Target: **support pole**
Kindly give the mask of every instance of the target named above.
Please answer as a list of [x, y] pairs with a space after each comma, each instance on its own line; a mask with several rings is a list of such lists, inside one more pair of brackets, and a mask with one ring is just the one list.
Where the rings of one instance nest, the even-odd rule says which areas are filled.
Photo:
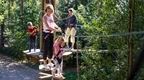
[[40, 33], [40, 51], [44, 50], [43, 49], [43, 43], [44, 45], [43, 41], [42, 34], [42, 29], [43, 25], [42, 27], [43, 22], [42, 24], [42, 18], [44, 14], [44, 10], [45, 2], [44, 4], [45, 0], [42, 0], [41, 5], [42, 3], [42, 12], [41, 16], [40, 29], [39, 27], [40, 31], [39, 29]]
[[23, 26], [24, 16], [23, 14], [24, 10], [24, 0], [20, 0], [20, 18], [22, 26]]
[[78, 53], [79, 55], [78, 50], [78, 43], [79, 37], [77, 37], [76, 48], [77, 46], [76, 58], [77, 71], [77, 80], [79, 80], [79, 57]]

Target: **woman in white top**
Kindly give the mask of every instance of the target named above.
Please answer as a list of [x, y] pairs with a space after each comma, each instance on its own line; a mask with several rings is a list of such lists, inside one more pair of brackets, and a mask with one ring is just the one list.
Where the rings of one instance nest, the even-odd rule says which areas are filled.
[[45, 61], [47, 57], [51, 59], [52, 58], [53, 50], [53, 42], [54, 34], [53, 34], [56, 30], [57, 32], [59, 28], [54, 21], [53, 15], [54, 13], [54, 9], [52, 5], [50, 4], [48, 4], [45, 10], [45, 13], [43, 17], [43, 31], [44, 45], [44, 51], [43, 58]]

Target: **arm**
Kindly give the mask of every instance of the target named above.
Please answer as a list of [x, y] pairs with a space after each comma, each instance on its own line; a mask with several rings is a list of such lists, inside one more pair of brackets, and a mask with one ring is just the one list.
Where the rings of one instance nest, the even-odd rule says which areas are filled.
[[74, 26], [76, 26], [77, 22], [77, 20], [75, 16], [74, 17]]
[[34, 36], [38, 33], [38, 32], [37, 28], [34, 26], [34, 29], [32, 33], [30, 34]]
[[54, 47], [53, 51], [54, 50], [53, 54], [53, 58], [57, 57], [59, 52], [59, 48], [56, 46], [54, 46]]
[[61, 46], [62, 49], [65, 45], [65, 42], [63, 41], [60, 46]]
[[29, 30], [28, 28], [27, 30], [26, 30], [28, 35], [30, 36], [32, 34]]
[[34, 28], [35, 26], [35, 31], [38, 32], [39, 32], [39, 27], [38, 29], [35, 25]]
[[66, 27], [67, 25], [68, 27], [68, 19], [67, 17], [64, 21]]
[[61, 28], [58, 26], [56, 25], [58, 24], [55, 24], [55, 28], [57, 31], [58, 32], [62, 32]]

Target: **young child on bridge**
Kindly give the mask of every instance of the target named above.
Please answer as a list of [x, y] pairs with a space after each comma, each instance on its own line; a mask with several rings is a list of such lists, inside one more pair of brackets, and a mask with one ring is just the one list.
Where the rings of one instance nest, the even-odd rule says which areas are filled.
[[29, 51], [30, 53], [32, 48], [33, 48], [35, 53], [36, 47], [36, 36], [38, 32], [37, 28], [34, 26], [33, 26], [32, 22], [28, 22], [27, 24], [28, 26], [27, 31], [29, 38]]
[[60, 36], [54, 41], [53, 50], [54, 50], [53, 53], [53, 58], [52, 58], [54, 62], [55, 66], [57, 69], [57, 76], [59, 76], [63, 78], [64, 78], [62, 74], [62, 59], [63, 53], [62, 48], [64, 47], [65, 43], [64, 42], [64, 38], [61, 36]]

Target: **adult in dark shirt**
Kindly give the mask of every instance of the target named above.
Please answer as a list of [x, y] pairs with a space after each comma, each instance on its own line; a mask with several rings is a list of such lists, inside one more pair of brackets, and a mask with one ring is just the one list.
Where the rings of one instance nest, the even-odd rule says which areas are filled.
[[[65, 42], [68, 48], [70, 47], [72, 49], [74, 49], [75, 39], [76, 31], [76, 27], [77, 21], [75, 15], [73, 15], [73, 10], [74, 9], [70, 8], [68, 10], [68, 17], [66, 21], [66, 25], [67, 27], [65, 31]], [[69, 38], [70, 36], [70, 40], [72, 44], [71, 47], [69, 45]]]

